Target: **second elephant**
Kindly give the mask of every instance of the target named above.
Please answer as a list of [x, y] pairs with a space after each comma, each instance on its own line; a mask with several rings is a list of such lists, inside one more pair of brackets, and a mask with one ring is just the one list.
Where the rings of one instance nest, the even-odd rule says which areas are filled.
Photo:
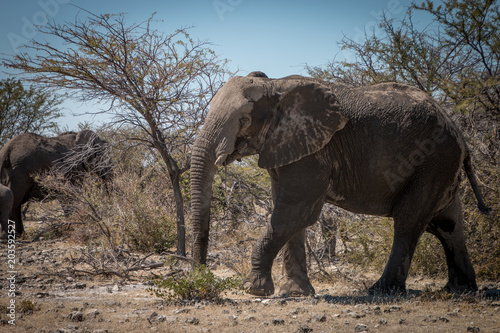
[[[31, 199], [43, 199], [46, 195], [42, 189], [36, 182], [34, 177], [44, 172], [51, 170], [54, 166], [67, 167], [69, 171], [67, 176], [71, 178], [76, 177], [74, 170], [83, 171], [93, 169], [93, 165], [107, 153], [107, 142], [101, 139], [93, 131], [83, 130], [79, 132], [69, 132], [63, 133], [56, 137], [46, 137], [29, 133], [20, 134], [9, 141], [0, 151], [0, 183], [12, 190], [13, 200], [10, 219], [15, 222], [17, 237], [25, 231], [22, 221], [21, 206]], [[99, 177], [106, 179], [112, 175], [111, 163], [100, 164]], [[65, 165], [70, 159], [75, 157], [78, 152], [84, 150], [84, 154], [78, 155], [78, 159], [71, 160], [72, 165]], [[2, 219], [2, 230], [6, 230], [6, 222]]]

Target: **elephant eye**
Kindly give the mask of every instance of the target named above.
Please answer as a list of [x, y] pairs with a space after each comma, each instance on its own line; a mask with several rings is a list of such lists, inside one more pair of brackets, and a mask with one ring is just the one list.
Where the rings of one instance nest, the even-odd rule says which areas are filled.
[[241, 129], [242, 128], [250, 122], [250, 118], [247, 116], [245, 116], [239, 119], [240, 125]]

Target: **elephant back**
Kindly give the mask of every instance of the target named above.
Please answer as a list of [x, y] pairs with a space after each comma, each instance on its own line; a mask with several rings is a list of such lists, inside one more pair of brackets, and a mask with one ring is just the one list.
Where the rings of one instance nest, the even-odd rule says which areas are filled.
[[[14, 169], [18, 169], [30, 174], [50, 169], [55, 161], [64, 157], [72, 148], [67, 146], [72, 141], [68, 140], [59, 140], [58, 137], [54, 138], [48, 138], [32, 133], [24, 133], [13, 137], [3, 148], [1, 158], [3, 158], [2, 170], [7, 167]], [[2, 171], [2, 177], [4, 178], [8, 175], [4, 175]], [[2, 178], [2, 183], [5, 181]]]

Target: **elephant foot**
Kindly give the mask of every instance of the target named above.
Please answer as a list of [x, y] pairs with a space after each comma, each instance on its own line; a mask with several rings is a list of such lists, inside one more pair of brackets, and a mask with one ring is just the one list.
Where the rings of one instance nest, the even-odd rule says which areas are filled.
[[263, 276], [262, 274], [251, 272], [243, 282], [243, 287], [247, 293], [257, 296], [269, 296], [274, 294], [274, 286], [271, 275], [267, 275]]
[[373, 295], [392, 295], [390, 296], [402, 295], [406, 293], [406, 291], [405, 284], [391, 284], [381, 280], [379, 280], [368, 290], [368, 294]]
[[449, 293], [460, 295], [460, 294], [464, 294], [474, 292], [476, 292], [478, 289], [476, 282], [474, 281], [464, 284], [459, 284], [453, 283], [449, 280], [443, 289], [443, 290]]
[[289, 278], [285, 283], [280, 289], [279, 295], [282, 297], [296, 297], [311, 296], [315, 295], [315, 291], [309, 280], [310, 279], [302, 280], [295, 280]]

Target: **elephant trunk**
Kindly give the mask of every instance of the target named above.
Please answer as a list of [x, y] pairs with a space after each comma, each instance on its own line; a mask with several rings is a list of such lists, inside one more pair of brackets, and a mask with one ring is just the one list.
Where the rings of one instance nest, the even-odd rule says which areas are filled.
[[216, 154], [214, 144], [212, 140], [207, 140], [202, 132], [198, 137], [192, 149], [190, 187], [191, 185], [191, 219], [193, 231], [193, 243], [192, 254], [195, 264], [206, 264], [209, 234], [210, 208], [212, 193], [212, 185], [216, 169]]
[[223, 113], [223, 116], [218, 115], [222, 112], [216, 107], [217, 112], [210, 111], [205, 121], [205, 123], [201, 131], [198, 135], [192, 149], [191, 164], [191, 176], [190, 180], [191, 192], [191, 222], [193, 230], [193, 243], [192, 254], [195, 264], [206, 264], [209, 235], [210, 209], [212, 194], [212, 186], [217, 166], [220, 166], [227, 162], [226, 160], [234, 151], [236, 138], [239, 127], [237, 118], [232, 118], [229, 114]]

